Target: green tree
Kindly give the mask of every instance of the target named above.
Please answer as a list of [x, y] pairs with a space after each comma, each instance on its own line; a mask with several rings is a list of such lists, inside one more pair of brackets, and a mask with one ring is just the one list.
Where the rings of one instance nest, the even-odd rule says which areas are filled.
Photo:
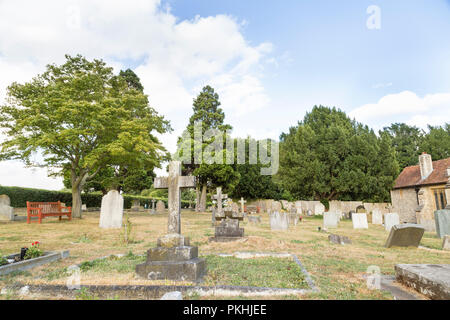
[[[186, 174], [194, 174], [197, 178], [197, 194], [196, 211], [205, 211], [208, 184], [212, 188], [216, 186], [222, 186], [225, 191], [231, 191], [239, 180], [239, 175], [234, 169], [232, 165], [226, 164], [227, 153], [225, 143], [227, 135], [227, 131], [233, 128], [229, 125], [224, 123], [225, 115], [220, 106], [219, 96], [211, 86], [205, 86], [193, 102], [193, 114], [190, 118], [186, 131], [187, 135], [179, 138], [177, 156], [185, 162], [183, 166]], [[214, 163], [209, 164], [204, 161], [195, 161], [195, 156], [203, 153], [208, 146], [215, 142], [218, 143], [215, 136], [209, 137], [205, 137], [205, 133], [209, 130], [218, 130], [223, 141], [219, 155], [212, 151], [212, 156], [223, 158], [223, 164]], [[197, 123], [202, 123], [201, 131], [202, 141], [202, 145], [197, 149], [194, 140], [194, 131]], [[190, 155], [182, 153], [186, 148], [190, 150]]]
[[421, 154], [419, 149], [422, 142], [424, 135], [424, 131], [414, 126], [410, 126], [404, 123], [395, 123], [390, 126], [384, 128], [384, 132], [386, 132], [390, 137], [394, 148], [396, 153], [396, 157], [399, 165], [399, 169], [402, 170], [408, 166], [416, 165], [418, 162], [418, 156]]
[[439, 160], [444, 159], [450, 157], [450, 123], [447, 123], [443, 126], [428, 126], [429, 131], [423, 138], [420, 145], [419, 153], [425, 152], [431, 155], [433, 160]]
[[387, 200], [398, 169], [394, 153], [391, 146], [385, 144], [390, 142], [389, 137], [378, 138], [375, 133], [366, 126], [349, 119], [345, 113], [335, 108], [329, 108], [321, 106], [315, 106], [297, 126], [290, 128], [288, 133], [281, 134], [280, 151], [280, 168], [276, 180], [284, 190], [297, 199], [334, 200]]
[[[67, 55], [64, 65], [48, 65], [46, 71], [29, 82], [24, 84], [14, 83], [7, 89], [7, 104], [0, 107], [0, 126], [5, 129], [7, 138], [1, 145], [1, 158], [6, 159], [20, 159], [29, 165], [37, 165], [60, 169], [55, 173], [63, 174], [63, 168], [70, 170], [72, 194], [73, 217], [81, 217], [81, 192], [86, 182], [93, 179], [101, 169], [109, 165], [151, 169], [158, 166], [167, 152], [153, 133], [164, 133], [170, 130], [170, 124], [150, 106], [146, 95], [130, 86], [124, 78], [113, 74], [113, 69], [109, 67], [101, 60], [90, 61], [79, 55], [74, 57]], [[31, 155], [36, 152], [42, 153], [44, 160], [40, 163], [33, 163]]]

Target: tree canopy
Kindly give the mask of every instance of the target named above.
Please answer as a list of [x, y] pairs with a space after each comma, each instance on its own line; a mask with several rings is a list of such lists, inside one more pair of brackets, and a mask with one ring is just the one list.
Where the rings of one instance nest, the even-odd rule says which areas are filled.
[[[81, 192], [86, 182], [92, 179], [104, 168], [112, 165], [130, 168], [151, 170], [155, 167], [159, 167], [167, 152], [154, 134], [171, 131], [170, 124], [149, 105], [148, 97], [141, 91], [131, 85], [124, 77], [115, 75], [112, 68], [107, 66], [101, 59], [90, 61], [83, 57], [66, 55], [66, 62], [61, 65], [48, 65], [44, 73], [23, 84], [14, 83], [7, 88], [7, 104], [0, 107], [0, 126], [5, 128], [7, 138], [1, 145], [1, 158], [6, 159], [20, 159], [29, 165], [59, 168], [58, 174], [62, 174], [64, 169], [70, 171], [73, 200], [73, 213], [75, 217], [81, 217]], [[33, 155], [37, 152], [43, 155], [43, 160], [38, 163], [33, 161]]]

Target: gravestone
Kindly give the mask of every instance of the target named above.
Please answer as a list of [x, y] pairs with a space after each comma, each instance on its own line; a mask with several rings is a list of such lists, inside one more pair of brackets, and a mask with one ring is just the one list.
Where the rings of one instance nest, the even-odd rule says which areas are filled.
[[324, 212], [323, 217], [323, 227], [326, 228], [337, 228], [338, 226], [339, 219], [338, 215], [334, 212]]
[[367, 215], [364, 213], [353, 213], [352, 216], [353, 229], [368, 229]]
[[270, 222], [271, 230], [288, 230], [289, 225], [288, 220], [288, 215], [289, 214], [277, 211], [271, 214], [270, 215]]
[[222, 189], [221, 187], [217, 187], [216, 191], [217, 191], [216, 195], [213, 195], [213, 199], [215, 199], [217, 204], [217, 209], [213, 209], [212, 212], [212, 224], [214, 227], [216, 219], [219, 218], [225, 218], [223, 207], [223, 201], [228, 198], [227, 194], [222, 194]]
[[295, 207], [291, 207], [291, 211], [292, 212], [288, 213], [288, 221], [289, 225], [293, 225], [296, 226], [300, 220], [300, 216], [301, 215], [297, 214]]
[[154, 199], [151, 200], [152, 206], [150, 213], [153, 214], [157, 213], [156, 212], [155, 210], [156, 208], [155, 209], [156, 200]]
[[446, 235], [450, 235], [450, 210], [448, 209], [442, 209], [444, 210], [439, 210], [434, 212], [436, 229], [436, 234], [437, 232], [438, 237], [442, 238]]
[[345, 236], [341, 236], [333, 234], [330, 234], [328, 238], [330, 242], [343, 245], [347, 244], [351, 244], [351, 240], [347, 237]]
[[450, 251], [450, 237], [449, 235], [445, 235], [443, 238], [442, 249], [445, 250]]
[[405, 247], [413, 246], [414, 247], [418, 247], [425, 231], [422, 225], [414, 224], [397, 224], [399, 225], [394, 225], [391, 229], [389, 236], [386, 242], [385, 247], [389, 248], [394, 246]]
[[245, 198], [241, 197], [241, 200], [239, 201], [241, 205], [241, 213], [243, 214], [245, 210], [244, 207], [244, 206], [247, 201], [243, 199]]
[[239, 212], [239, 207], [237, 203], [232, 202], [231, 204], [231, 208], [233, 212]]
[[[165, 209], [166, 209], [164, 201], [160, 200], [158, 200], [156, 204], [156, 212], [159, 214], [165, 213]], [[180, 205], [181, 207], [181, 204]]]
[[87, 207], [86, 204], [82, 204], [82, 211], [87, 211]]
[[107, 229], [116, 229], [122, 227], [123, 212], [124, 204], [124, 200], [122, 196], [117, 190], [111, 190], [102, 198], [101, 207], [100, 220], [99, 224], [100, 228]]
[[134, 200], [133, 199], [132, 204], [131, 210], [135, 212], [138, 212], [140, 208], [140, 201], [138, 200]]
[[383, 223], [383, 216], [381, 212], [377, 209], [374, 209], [372, 212], [372, 224], [378, 225], [382, 225]]
[[10, 199], [8, 195], [0, 195], [0, 220], [7, 221], [13, 221], [15, 217], [13, 207], [10, 206]]
[[145, 263], [136, 266], [136, 273], [143, 278], [154, 280], [163, 280], [198, 281], [206, 272], [206, 260], [198, 258], [198, 247], [191, 247], [189, 238], [181, 235], [181, 189], [195, 187], [195, 178], [191, 176], [181, 176], [181, 161], [172, 161], [169, 165], [169, 177], [157, 177], [154, 182], [155, 189], [168, 189], [168, 233], [157, 240], [157, 247], [149, 249], [147, 253], [147, 259]]
[[261, 223], [261, 217], [259, 216], [251, 215], [253, 216], [248, 216], [247, 218], [250, 224], [252, 224], [257, 225]]
[[244, 229], [239, 227], [239, 219], [231, 219], [227, 217], [223, 219], [219, 225], [215, 227], [215, 236], [209, 239], [211, 241], [220, 242], [224, 242], [235, 241], [240, 239], [244, 237]]
[[396, 213], [388, 213], [384, 215], [385, 230], [389, 232], [394, 225], [396, 225], [400, 224], [399, 215]]
[[356, 213], [367, 213], [365, 208], [364, 205], [360, 205], [356, 207]]
[[256, 214], [257, 212], [257, 206], [255, 205], [249, 205], [245, 208], [247, 209], [247, 213], [250, 214]]

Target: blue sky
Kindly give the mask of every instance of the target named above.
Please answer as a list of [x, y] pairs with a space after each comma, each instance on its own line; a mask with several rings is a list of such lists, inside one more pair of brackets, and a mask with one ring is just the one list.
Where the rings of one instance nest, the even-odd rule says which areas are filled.
[[[141, 79], [153, 107], [171, 121], [174, 133], [160, 137], [165, 146], [174, 153], [176, 140], [186, 126], [192, 111], [192, 100], [206, 83], [212, 85], [219, 94], [227, 120], [234, 128], [234, 135], [241, 137], [248, 135], [257, 138], [277, 138], [300, 120], [316, 104], [339, 107], [357, 120], [377, 130], [394, 122], [403, 122], [425, 128], [427, 124], [440, 125], [450, 121], [450, 1], [440, 0], [429, 1], [379, 0], [329, 1], [286, 0], [282, 1], [230, 0], [78, 0], [62, 1], [0, 0], [0, 103], [5, 96], [5, 88], [13, 81], [23, 82], [42, 72], [48, 63], [63, 63], [65, 54], [82, 54], [89, 58], [102, 58], [117, 71], [131, 67]], [[46, 169], [25, 169], [21, 163], [7, 161], [0, 163], [1, 184], [58, 189], [62, 187], [61, 180], [48, 179]], [[375, 5], [380, 11], [380, 29], [369, 29], [366, 22], [373, 14], [366, 11]]]

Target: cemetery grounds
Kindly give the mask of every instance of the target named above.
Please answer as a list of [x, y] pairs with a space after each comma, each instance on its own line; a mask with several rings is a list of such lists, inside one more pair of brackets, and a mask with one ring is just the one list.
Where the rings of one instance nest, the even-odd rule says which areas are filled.
[[[251, 225], [246, 220], [240, 224], [245, 230], [245, 239], [227, 243], [208, 242], [209, 237], [214, 236], [214, 229], [211, 225], [211, 213], [198, 213], [188, 210], [182, 210], [182, 234], [191, 238], [191, 245], [198, 246], [199, 256], [207, 259], [208, 274], [201, 285], [247, 285], [261, 287], [308, 288], [303, 275], [289, 259], [263, 258], [240, 261], [234, 258], [219, 258], [216, 254], [228, 254], [239, 252], [287, 253], [296, 255], [311, 276], [320, 291], [299, 295], [248, 297], [238, 296], [231, 298], [238, 299], [394, 299], [388, 291], [369, 289], [366, 281], [368, 266], [378, 266], [383, 275], [394, 275], [394, 265], [399, 264], [450, 264], [450, 252], [441, 250], [441, 240], [433, 233], [426, 232], [421, 242], [422, 248], [384, 248], [388, 235], [383, 226], [369, 224], [369, 230], [354, 230], [351, 220], [342, 220], [337, 229], [330, 229], [328, 233], [318, 231], [318, 227], [322, 227], [322, 216], [306, 217], [295, 226], [290, 226], [288, 231], [271, 231], [268, 214], [260, 214], [263, 222], [259, 225]], [[83, 218], [70, 221], [60, 221], [56, 218], [46, 218], [41, 225], [37, 224], [27, 225], [25, 221], [15, 222], [0, 222], [0, 249], [3, 254], [17, 253], [21, 247], [28, 246], [35, 241], [40, 241], [43, 251], [70, 251], [70, 257], [26, 271], [16, 272], [0, 277], [0, 290], [16, 283], [37, 285], [54, 284], [65, 285], [68, 277], [67, 268], [75, 264], [81, 264], [81, 285], [194, 285], [189, 283], [140, 279], [136, 275], [134, 266], [145, 261], [145, 252], [156, 245], [157, 238], [165, 234], [167, 229], [167, 214], [152, 215], [142, 212], [128, 212], [132, 230], [126, 244], [123, 229], [106, 230], [98, 228], [100, 212], [84, 212]], [[328, 242], [329, 233], [348, 236], [353, 244], [339, 245]], [[49, 299], [38, 295], [22, 297], [15, 293], [5, 292], [0, 299]], [[231, 299], [229, 297], [191, 295], [184, 299]], [[97, 299], [81, 290], [78, 299]], [[94, 260], [111, 255], [125, 255], [101, 260]], [[117, 295], [116, 299], [128, 299]]]

